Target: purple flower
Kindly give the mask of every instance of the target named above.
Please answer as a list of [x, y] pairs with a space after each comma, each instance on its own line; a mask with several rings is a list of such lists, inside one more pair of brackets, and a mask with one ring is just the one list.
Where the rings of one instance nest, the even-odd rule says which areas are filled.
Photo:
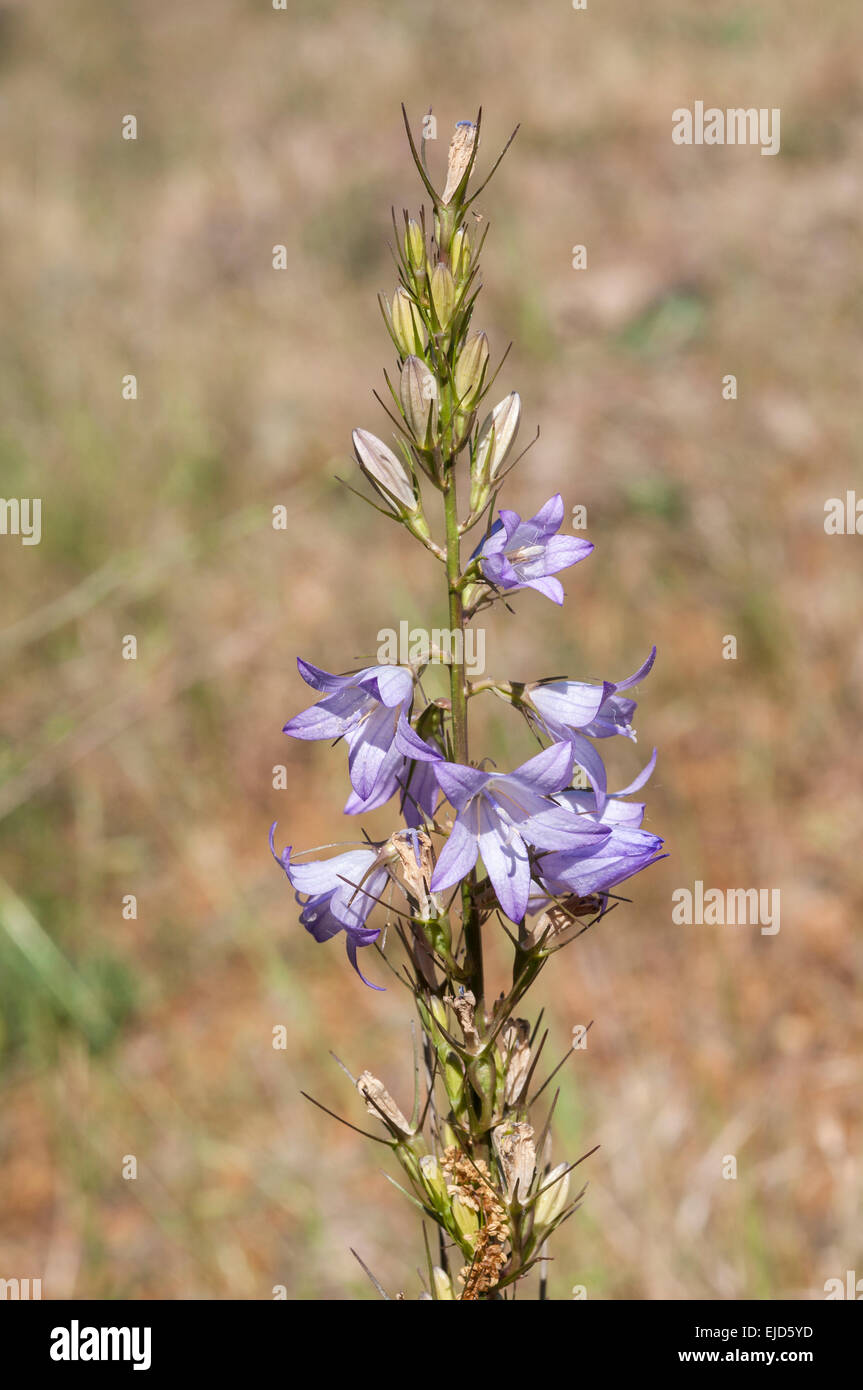
[[439, 788], [431, 763], [444, 755], [421, 739], [400, 713], [393, 745], [385, 773], [379, 777], [374, 794], [365, 800], [353, 792], [349, 797], [344, 809], [347, 814], [357, 814], [375, 809], [384, 804], [396, 791], [400, 792], [400, 810], [407, 824], [414, 828], [424, 824], [426, 815], [432, 819], [439, 796]]
[[610, 829], [587, 817], [575, 817], [568, 808], [557, 806], [548, 798], [569, 782], [574, 758], [568, 743], [561, 743], [544, 750], [510, 774], [496, 774], [440, 760], [432, 764], [439, 784], [458, 814], [438, 861], [430, 885], [433, 892], [453, 886], [471, 872], [480, 854], [502, 909], [516, 923], [524, 917], [530, 890], [529, 846], [550, 850], [576, 849], [586, 845], [597, 845], [610, 836]]
[[606, 682], [596, 685], [564, 680], [541, 682], [529, 685], [524, 692], [523, 704], [537, 715], [542, 730], [555, 741], [568, 739], [572, 745], [576, 763], [584, 769], [597, 795], [600, 811], [606, 796], [606, 777], [602, 759], [584, 735], [601, 740], [619, 733], [635, 741], [636, 736], [631, 723], [636, 707], [636, 702], [617, 693], [636, 684], [648, 674], [654, 663], [657, 649], [654, 645], [648, 658], [633, 675], [618, 683]]
[[661, 838], [640, 828], [645, 810], [644, 804], [625, 802], [619, 799], [644, 785], [654, 769], [657, 754], [655, 749], [651, 761], [628, 787], [603, 799], [602, 806], [594, 791], [566, 790], [554, 795], [553, 800], [576, 818], [607, 827], [610, 832], [607, 839], [596, 846], [587, 845], [580, 849], [567, 849], [542, 856], [539, 861], [538, 874], [542, 887], [537, 894], [531, 893], [531, 908], [542, 906], [546, 895], [586, 897], [597, 893], [602, 894], [663, 856], [658, 853], [664, 843]]
[[499, 589], [507, 591], [529, 587], [537, 590], [557, 604], [562, 604], [564, 596], [562, 585], [552, 576], [589, 555], [594, 548], [592, 542], [574, 537], [556, 535], [564, 518], [564, 504], [560, 494], [555, 494], [532, 519], [524, 520], [515, 512], [503, 509], [499, 511], [499, 520], [471, 558], [478, 560], [483, 576]]
[[[389, 798], [398, 786], [398, 774], [403, 772], [403, 758], [393, 744], [400, 715], [409, 709], [413, 698], [414, 677], [408, 668], [393, 665], [373, 666], [345, 676], [332, 675], [298, 659], [299, 672], [310, 687], [325, 693], [325, 698], [297, 715], [284, 726], [283, 732], [293, 737], [308, 740], [344, 738], [348, 746], [350, 778], [357, 799], [353, 810], [371, 809]], [[351, 809], [352, 797], [345, 809]]]
[[301, 864], [291, 863], [289, 845], [279, 856], [274, 848], [275, 821], [269, 837], [271, 851], [296, 891], [297, 901], [301, 906], [300, 922], [317, 942], [324, 942], [344, 930], [348, 959], [363, 982], [373, 989], [381, 988], [366, 980], [357, 964], [357, 948], [373, 944], [379, 935], [379, 929], [365, 927], [366, 920], [385, 886], [390, 873], [375, 849], [358, 849], [337, 855], [330, 859]]

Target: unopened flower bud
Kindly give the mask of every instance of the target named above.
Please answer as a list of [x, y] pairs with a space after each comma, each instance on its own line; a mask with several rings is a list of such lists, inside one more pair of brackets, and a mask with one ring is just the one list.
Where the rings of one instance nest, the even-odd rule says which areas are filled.
[[455, 290], [455, 285], [452, 274], [448, 267], [442, 263], [438, 263], [431, 274], [430, 289], [432, 304], [441, 329], [446, 330], [451, 322], [455, 308], [456, 295]]
[[448, 1196], [444, 1177], [437, 1159], [434, 1155], [425, 1155], [419, 1159], [419, 1166], [422, 1183], [433, 1205], [439, 1208], [443, 1207], [447, 1204]]
[[408, 355], [402, 369], [400, 384], [400, 398], [406, 421], [417, 442], [423, 446], [429, 444], [437, 428], [438, 410], [438, 387], [434, 376], [425, 363], [416, 355]]
[[458, 1112], [461, 1108], [464, 1097], [465, 1083], [463, 1065], [454, 1053], [450, 1052], [444, 1061], [443, 1072], [444, 1086], [453, 1111]]
[[447, 1017], [446, 1008], [444, 1002], [436, 995], [431, 998], [431, 1012], [436, 1022], [447, 1028]]
[[505, 1102], [508, 1107], [515, 1107], [521, 1098], [524, 1087], [530, 1068], [530, 1024], [525, 1019], [509, 1019], [501, 1031], [499, 1044], [505, 1068]]
[[489, 347], [487, 335], [482, 331], [472, 335], [467, 339], [457, 360], [454, 376], [455, 387], [460, 409], [470, 411], [476, 403], [481, 391], [489, 358]]
[[425, 345], [426, 337], [424, 325], [419, 310], [404, 288], [400, 286], [395, 292], [391, 311], [391, 319], [393, 334], [400, 352], [404, 356], [422, 351]]
[[537, 1226], [544, 1228], [553, 1224], [565, 1209], [569, 1193], [570, 1183], [569, 1164], [561, 1163], [547, 1174], [542, 1183], [543, 1190], [537, 1200], [535, 1206], [535, 1222]]
[[457, 1193], [452, 1197], [451, 1210], [458, 1233], [465, 1240], [472, 1241], [479, 1228], [479, 1215], [477, 1209], [466, 1202], [462, 1196]]
[[470, 267], [471, 251], [471, 246], [467, 231], [464, 227], [459, 227], [455, 232], [452, 239], [450, 251], [450, 257], [452, 273], [457, 284], [466, 279]]
[[385, 1123], [395, 1137], [402, 1139], [412, 1138], [414, 1130], [382, 1083], [369, 1072], [363, 1071], [357, 1081], [357, 1090], [366, 1102], [369, 1113]]
[[363, 472], [388, 503], [392, 504], [393, 500], [410, 513], [416, 512], [419, 504], [409, 477], [403, 465], [393, 452], [381, 441], [367, 430], [355, 429], [352, 434], [353, 445], [358, 462]]
[[497, 405], [482, 423], [479, 431], [472, 465], [470, 502], [471, 510], [476, 512], [483, 506], [515, 439], [518, 429], [521, 405], [518, 393], [513, 392]]
[[436, 1300], [455, 1301], [455, 1297], [450, 1279], [445, 1270], [440, 1267], [434, 1267], [432, 1273]]
[[447, 179], [441, 201], [446, 205], [452, 200], [470, 162], [476, 136], [476, 125], [468, 121], [461, 121], [456, 126], [451, 142], [448, 155], [448, 168]]
[[507, 1201], [512, 1202], [517, 1195], [520, 1202], [524, 1203], [534, 1175], [536, 1163], [536, 1152], [533, 1127], [527, 1122], [511, 1122], [497, 1126], [493, 1132], [494, 1147], [500, 1163], [506, 1185]]
[[425, 263], [425, 246], [423, 233], [421, 227], [415, 220], [411, 219], [407, 224], [404, 239], [405, 258], [415, 275], [423, 271]]

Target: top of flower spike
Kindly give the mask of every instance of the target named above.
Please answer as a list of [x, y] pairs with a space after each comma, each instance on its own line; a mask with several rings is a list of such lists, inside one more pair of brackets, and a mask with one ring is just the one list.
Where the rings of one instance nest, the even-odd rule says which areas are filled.
[[470, 121], [459, 121], [456, 126], [449, 149], [447, 182], [442, 195], [442, 201], [444, 205], [450, 204], [470, 164], [478, 131], [477, 125]]

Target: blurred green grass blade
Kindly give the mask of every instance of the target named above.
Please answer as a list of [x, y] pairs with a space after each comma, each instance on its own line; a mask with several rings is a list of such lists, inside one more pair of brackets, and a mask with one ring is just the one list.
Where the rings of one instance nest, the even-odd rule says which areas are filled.
[[52, 995], [92, 1045], [98, 1046], [111, 1031], [112, 1023], [97, 997], [58, 948], [26, 904], [4, 881], [0, 879], [0, 928], [23, 955], [40, 986]]

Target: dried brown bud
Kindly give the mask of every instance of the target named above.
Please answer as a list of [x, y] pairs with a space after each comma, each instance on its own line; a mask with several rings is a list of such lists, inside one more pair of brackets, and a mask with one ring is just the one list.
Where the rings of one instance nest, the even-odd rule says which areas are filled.
[[499, 1044], [505, 1067], [505, 1102], [508, 1107], [515, 1107], [521, 1099], [530, 1066], [530, 1024], [525, 1019], [509, 1019], [504, 1025], [501, 1031]]
[[517, 1195], [519, 1201], [524, 1203], [534, 1176], [536, 1161], [536, 1152], [533, 1127], [527, 1122], [499, 1124], [493, 1131], [494, 1147], [501, 1167], [506, 1185], [507, 1202], [512, 1202]]
[[386, 1124], [395, 1137], [405, 1139], [412, 1137], [414, 1130], [380, 1080], [367, 1071], [363, 1071], [357, 1081], [357, 1090], [366, 1102], [369, 1113]]
[[452, 199], [462, 179], [470, 161], [476, 136], [476, 125], [471, 122], [465, 121], [457, 123], [451, 142], [448, 157], [448, 168], [447, 181], [442, 197], [443, 205], [448, 204]]
[[577, 918], [589, 916], [600, 910], [601, 902], [598, 896], [580, 897], [574, 895], [561, 902], [552, 904], [540, 915], [521, 943], [524, 949], [531, 949], [542, 943], [544, 949], [555, 943], [571, 928], [577, 925]]
[[472, 991], [465, 990], [456, 996], [448, 996], [447, 1001], [451, 1006], [457, 1017], [463, 1033], [465, 1045], [469, 1052], [478, 1052], [482, 1043], [475, 1025], [476, 998]]
[[423, 829], [412, 833], [396, 832], [389, 841], [398, 859], [403, 880], [409, 891], [422, 902], [427, 898], [429, 884], [435, 865], [431, 839]]

